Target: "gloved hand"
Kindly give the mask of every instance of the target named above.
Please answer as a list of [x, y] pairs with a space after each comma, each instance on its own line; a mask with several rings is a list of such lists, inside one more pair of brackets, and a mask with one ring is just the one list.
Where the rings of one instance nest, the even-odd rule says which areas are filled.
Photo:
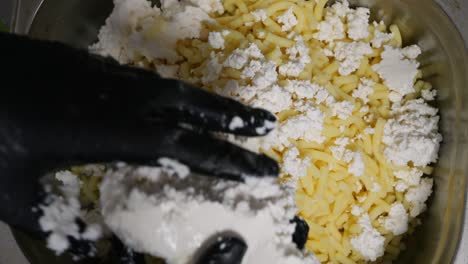
[[[45, 172], [79, 164], [121, 161], [133, 164], [151, 164], [160, 157], [173, 158], [189, 166], [193, 171], [213, 176], [242, 181], [242, 175], [276, 176], [279, 170], [276, 162], [266, 156], [255, 154], [214, 137], [210, 132], [223, 132], [247, 136], [262, 136], [274, 128], [275, 117], [265, 110], [250, 108], [230, 99], [224, 98], [175, 80], [163, 79], [151, 72], [133, 67], [121, 66], [112, 59], [91, 55], [83, 50], [77, 50], [58, 43], [31, 40], [24, 37], [0, 33], [0, 41], [2, 49], [2, 86], [0, 100], [0, 220], [35, 235], [44, 236], [37, 222], [42, 210], [31, 210], [44, 201], [42, 187], [37, 181]], [[86, 252], [86, 245], [77, 246], [79, 252]], [[235, 121], [241, 119], [242, 125]]]

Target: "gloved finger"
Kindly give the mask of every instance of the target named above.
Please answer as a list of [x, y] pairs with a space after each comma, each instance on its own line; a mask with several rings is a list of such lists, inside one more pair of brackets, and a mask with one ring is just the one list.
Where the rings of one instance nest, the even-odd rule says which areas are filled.
[[110, 263], [113, 264], [144, 264], [146, 263], [143, 254], [139, 253], [136, 252], [124, 245], [117, 237], [113, 236], [111, 239], [111, 247], [109, 255], [110, 257]]
[[[14, 35], [2, 35], [2, 44], [17, 50], [22, 50], [20, 59], [15, 56], [7, 56], [7, 62], [11, 63], [10, 68], [23, 70], [8, 72], [7, 76], [18, 83], [16, 90], [6, 89], [0, 99], [7, 98], [1, 103], [38, 112], [38, 116], [45, 116], [41, 111], [65, 117], [91, 118], [98, 115], [105, 121], [117, 122], [126, 119], [137, 119], [136, 114], [143, 114], [146, 118], [185, 123], [207, 130], [225, 132], [249, 136], [264, 135], [274, 128], [275, 116], [263, 109], [253, 109], [233, 100], [219, 96], [176, 80], [164, 79], [153, 72], [134, 67], [120, 65], [113, 59], [90, 54], [86, 51], [73, 48], [60, 43], [34, 40]], [[20, 62], [21, 58], [36, 58], [32, 67], [24, 67]], [[44, 85], [48, 89], [26, 89], [32, 85]], [[38, 67], [54, 74], [53, 76], [44, 76], [44, 71], [37, 71]], [[26, 97], [18, 89], [28, 93]]]
[[296, 224], [294, 233], [293, 234], [293, 241], [300, 250], [304, 249], [305, 244], [307, 241], [309, 231], [309, 227], [305, 220], [298, 216], [296, 216], [290, 221]]
[[247, 250], [247, 246], [245, 242], [237, 237], [229, 236], [223, 236], [216, 238], [216, 240], [205, 248], [200, 250], [203, 251], [198, 253], [194, 264], [238, 264], [242, 263], [243, 256]]
[[156, 120], [173, 120], [177, 122], [185, 123], [208, 130], [248, 136], [258, 136], [264, 135], [275, 128], [276, 118], [273, 114], [265, 110], [256, 108], [251, 108], [231, 99], [224, 97], [215, 94], [176, 80], [162, 79], [157, 80], [152, 78], [148, 80], [142, 79], [146, 86], [153, 86], [157, 85], [158, 87], [152, 88], [154, 96], [148, 96], [146, 100], [142, 103], [146, 104], [144, 111], [148, 118]]
[[78, 126], [69, 131], [70, 127], [42, 127], [43, 131], [36, 128], [28, 143], [31, 149], [40, 150], [36, 155], [51, 169], [63, 163], [69, 162], [63, 165], [120, 161], [136, 164], [142, 164], [146, 165], [154, 163], [158, 158], [165, 157], [177, 160], [188, 166], [195, 172], [235, 180], [241, 180], [243, 175], [260, 176], [277, 176], [279, 171], [278, 164], [269, 157], [253, 153], [227, 142], [217, 139], [211, 135], [159, 124], [150, 126], [140, 126], [136, 125], [129, 127], [108, 127], [102, 126], [90, 127]]
[[97, 250], [96, 245], [94, 241], [84, 240], [77, 240], [71, 237], [67, 237], [70, 244], [68, 251], [68, 253], [74, 258], [72, 259], [78, 260], [87, 259], [97, 257]]

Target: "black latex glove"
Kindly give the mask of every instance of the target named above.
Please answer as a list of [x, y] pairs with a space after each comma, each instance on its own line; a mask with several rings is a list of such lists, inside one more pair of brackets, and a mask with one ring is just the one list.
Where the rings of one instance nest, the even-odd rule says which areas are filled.
[[[208, 175], [240, 180], [244, 174], [260, 176], [276, 176], [279, 170], [276, 162], [263, 155], [257, 155], [215, 138], [208, 132], [215, 131], [250, 136], [265, 135], [272, 127], [267, 125], [275, 121], [275, 116], [264, 110], [250, 108], [232, 100], [215, 95], [175, 80], [162, 79], [152, 72], [132, 67], [121, 66], [112, 59], [89, 55], [87, 51], [74, 49], [62, 44], [30, 40], [23, 37], [0, 33], [0, 41], [2, 69], [2, 86], [0, 96], [0, 220], [33, 234], [42, 235], [37, 220], [42, 211], [32, 209], [44, 200], [37, 179], [48, 171], [79, 164], [120, 161], [136, 164], [151, 164], [160, 157], [170, 157], [186, 164], [194, 171]], [[230, 131], [229, 124], [236, 115], [244, 121], [244, 127]]]

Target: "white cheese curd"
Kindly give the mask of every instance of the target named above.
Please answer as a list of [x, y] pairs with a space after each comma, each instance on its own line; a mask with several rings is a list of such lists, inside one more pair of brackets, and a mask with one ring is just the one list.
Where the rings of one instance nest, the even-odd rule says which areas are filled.
[[408, 229], [408, 215], [405, 208], [404, 207], [400, 202], [396, 202], [392, 204], [388, 217], [384, 218], [384, 227], [395, 235], [400, 235], [406, 233]]
[[263, 9], [257, 9], [259, 10], [255, 10], [250, 13], [254, 16], [254, 20], [257, 22], [264, 21], [267, 19], [267, 14], [265, 10]]
[[216, 52], [211, 52], [210, 54], [210, 58], [208, 62], [204, 71], [205, 74], [203, 76], [201, 80], [203, 84], [204, 84], [208, 83], [217, 79], [222, 70], [222, 65], [220, 62], [219, 54], [215, 53]]
[[415, 168], [413, 168], [409, 170], [403, 170], [395, 171], [394, 174], [395, 177], [402, 180], [409, 186], [416, 186], [420, 184], [421, 177], [423, 176], [423, 172]]
[[360, 7], [348, 12], [347, 17], [348, 28], [347, 31], [348, 37], [353, 40], [359, 40], [367, 38], [369, 35], [369, 29], [368, 31], [369, 24], [368, 24], [370, 13], [370, 9]]
[[349, 144], [350, 143], [350, 139], [346, 137], [340, 137], [335, 140], [334, 145], [330, 146], [329, 148], [334, 158], [338, 160], [344, 160], [348, 162], [352, 161], [353, 156], [353, 152], [350, 150], [346, 148]]
[[336, 1], [331, 7], [328, 11], [329, 12], [341, 18], [345, 18], [349, 13], [353, 11], [350, 7], [349, 9], [349, 3], [347, 0], [343, 0], [341, 1]]
[[433, 101], [437, 95], [437, 90], [433, 90], [425, 89], [421, 91], [421, 95], [424, 100], [429, 101]]
[[208, 41], [212, 48], [213, 47], [215, 49], [224, 49], [224, 35], [225, 37], [228, 33], [229, 35], [229, 31], [224, 31], [222, 32], [210, 32], [208, 36]]
[[336, 116], [340, 119], [345, 120], [351, 115], [354, 109], [354, 104], [348, 101], [340, 101], [342, 102], [337, 102], [333, 104], [332, 109], [332, 115], [335, 116]]
[[406, 192], [405, 199], [411, 204], [410, 213], [410, 217], [415, 217], [422, 213], [426, 208], [426, 201], [432, 193], [433, 179], [427, 178], [423, 178], [418, 186], [412, 187]]
[[362, 42], [352, 42], [348, 43], [344, 42], [337, 42], [336, 46], [334, 51], [335, 57], [340, 62], [339, 73], [344, 76], [346, 76], [352, 73], [358, 69], [364, 56], [372, 53], [372, 49], [368, 43]]
[[371, 42], [373, 47], [375, 48], [379, 48], [383, 45], [389, 41], [393, 38], [393, 35], [390, 33], [384, 33], [378, 30], [375, 30], [374, 32], [374, 36]]
[[362, 232], [357, 236], [351, 238], [350, 242], [353, 247], [365, 260], [372, 261], [376, 260], [384, 254], [384, 249], [385, 237], [380, 234], [379, 231], [374, 228], [371, 223], [369, 215], [366, 213], [359, 218], [358, 223], [362, 227]]
[[352, 207], [351, 214], [355, 216], [360, 216], [365, 212], [364, 208], [361, 207], [357, 205], [353, 205]]
[[230, 56], [224, 61], [223, 66], [228, 67], [239, 70], [240, 69], [248, 62], [248, 54], [244, 51], [246, 50], [239, 49], [235, 49]]
[[[220, 10], [219, 6], [212, 4], [207, 5], [208, 1], [162, 1], [163, 8], [151, 7], [150, 1], [142, 0], [114, 0], [115, 7], [110, 16], [107, 18], [105, 26], [101, 28], [98, 37], [99, 41], [90, 47], [90, 51], [106, 56], [111, 56], [122, 63], [128, 63], [134, 60], [136, 55], [139, 54], [151, 59], [157, 58], [161, 59], [165, 59], [171, 62], [176, 62], [180, 57], [174, 48], [177, 40], [187, 38], [195, 38], [199, 37], [202, 26], [202, 22], [210, 22], [212, 20], [207, 13], [214, 10], [207, 8], [215, 6], [216, 10]], [[203, 8], [197, 5], [202, 4]], [[145, 19], [140, 21], [143, 16]], [[213, 3], [217, 1], [209, 1]]]
[[272, 86], [258, 92], [256, 98], [249, 103], [254, 107], [265, 109], [273, 113], [278, 113], [282, 111], [290, 108], [292, 104], [292, 100], [289, 93], [281, 87], [277, 85]]
[[307, 64], [311, 62], [311, 59], [309, 55], [309, 48], [305, 44], [303, 38], [299, 36], [294, 37], [295, 45], [287, 49], [285, 53], [289, 55], [289, 61], [279, 67], [279, 73], [284, 76], [298, 77], [302, 71], [303, 71]]
[[353, 153], [353, 159], [351, 163], [349, 164], [348, 171], [350, 173], [357, 177], [359, 177], [363, 175], [365, 171], [365, 166], [362, 158], [362, 154], [358, 152], [354, 152], [356, 153]]
[[420, 52], [420, 49], [415, 46], [411, 46], [410, 48], [402, 49], [394, 48], [390, 46], [386, 45], [382, 54], [382, 61], [372, 67], [380, 76], [388, 87], [391, 90], [396, 93], [397, 96], [393, 97], [392, 101], [397, 102], [401, 101], [402, 97], [408, 94], [415, 92], [413, 85], [416, 76], [418, 72], [419, 62], [414, 60]]
[[284, 146], [288, 145], [289, 139], [303, 139], [319, 143], [323, 142], [324, 138], [321, 134], [322, 132], [325, 115], [318, 107], [309, 106], [306, 111], [298, 115], [292, 117], [288, 119], [284, 122], [279, 125], [276, 131], [272, 135], [277, 134], [275, 142], [271, 142], [273, 146], [278, 146], [281, 148]]
[[437, 109], [430, 106], [421, 99], [407, 101], [403, 106], [394, 105], [392, 112], [393, 117], [386, 123], [382, 140], [385, 145], [384, 149], [384, 153], [387, 159], [398, 166], [406, 166], [410, 161], [415, 166], [424, 166], [437, 161], [439, 147], [442, 137], [438, 132], [438, 124], [439, 118], [437, 115]]
[[298, 24], [298, 21], [294, 13], [293, 14], [293, 9], [292, 7], [290, 8], [280, 16], [278, 16], [278, 23], [282, 24], [282, 31], [290, 31], [294, 26]]
[[324, 21], [320, 22], [318, 25], [318, 32], [314, 33], [314, 37], [318, 40], [329, 42], [331, 42], [335, 40], [343, 39], [345, 36], [344, 25], [341, 19], [337, 16], [333, 15], [329, 15], [327, 14]]
[[306, 175], [307, 169], [311, 162], [311, 158], [307, 157], [301, 160], [299, 151], [296, 147], [290, 146], [283, 156], [283, 164], [282, 168], [287, 175], [291, 176], [287, 182], [292, 188], [296, 188], [298, 179]]
[[355, 98], [359, 98], [366, 105], [369, 101], [369, 95], [372, 95], [374, 92], [373, 86], [375, 85], [375, 82], [369, 79], [365, 78], [361, 78], [360, 82], [357, 89], [353, 91], [352, 96]]

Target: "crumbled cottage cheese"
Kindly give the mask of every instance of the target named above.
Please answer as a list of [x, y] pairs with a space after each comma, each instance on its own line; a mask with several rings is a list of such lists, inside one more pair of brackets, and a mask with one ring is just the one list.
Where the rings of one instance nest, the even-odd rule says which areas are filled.
[[405, 199], [411, 204], [410, 215], [411, 217], [415, 217], [422, 213], [426, 209], [426, 205], [425, 203], [427, 199], [428, 199], [432, 192], [433, 180], [429, 178], [423, 178], [418, 186], [411, 187], [405, 195]]
[[424, 100], [429, 101], [433, 101], [437, 95], [437, 90], [433, 90], [425, 89], [421, 91], [421, 95]]
[[315, 105], [308, 103], [306, 107], [300, 107], [301, 113], [291, 117], [278, 124], [276, 129], [272, 131], [264, 137], [252, 138], [245, 138], [228, 136], [226, 139], [247, 149], [254, 152], [260, 152], [261, 149], [267, 149], [274, 147], [281, 151], [290, 146], [290, 139], [293, 140], [303, 139], [312, 142], [323, 143], [326, 137], [322, 136], [323, 124], [326, 115]]
[[364, 208], [361, 207], [357, 205], [353, 205], [352, 207], [351, 214], [355, 216], [360, 216], [365, 212]]
[[322, 41], [331, 42], [335, 40], [343, 39], [345, 36], [345, 29], [343, 21], [346, 17], [347, 27], [347, 34], [350, 39], [355, 40], [360, 40], [369, 37], [368, 22], [371, 11], [367, 8], [360, 7], [355, 9], [350, 9], [348, 1], [343, 1], [341, 2], [337, 1], [329, 10], [328, 8], [325, 18], [318, 26], [318, 32], [314, 34], [315, 38]]
[[296, 17], [293, 12], [293, 8], [291, 6], [285, 13], [280, 16], [278, 16], [278, 23], [282, 24], [282, 31], [287, 31], [291, 30], [294, 26], [298, 24], [298, 21]]
[[283, 64], [279, 68], [279, 73], [284, 76], [288, 76], [295, 77], [299, 76], [302, 71], [303, 71], [307, 64], [311, 62], [311, 59], [309, 55], [309, 48], [305, 44], [303, 39], [301, 36], [297, 36], [293, 39], [296, 41], [295, 45], [285, 51], [289, 56], [289, 61]]
[[386, 45], [382, 54], [382, 61], [378, 64], [371, 66], [380, 76], [384, 81], [384, 82], [393, 93], [390, 99], [394, 102], [399, 102], [406, 95], [415, 92], [413, 84], [414, 84], [414, 80], [418, 72], [419, 62], [414, 60], [419, 54], [421, 52], [418, 46], [412, 46], [402, 49], [396, 48]]
[[351, 244], [356, 251], [365, 259], [371, 261], [375, 261], [379, 257], [383, 256], [384, 252], [385, 237], [380, 234], [379, 231], [374, 228], [371, 223], [369, 215], [367, 213], [359, 218], [358, 222], [362, 229], [362, 232], [357, 236], [351, 238]]
[[369, 100], [368, 96], [373, 94], [374, 92], [373, 86], [376, 83], [371, 80], [366, 78], [362, 78], [359, 84], [357, 89], [353, 91], [352, 96], [355, 98], [359, 98], [365, 104], [366, 104], [370, 101]]
[[333, 146], [329, 147], [329, 148], [332, 153], [333, 157], [337, 159], [337, 160], [341, 160], [345, 159], [347, 161], [345, 162], [350, 162], [352, 159], [352, 151], [346, 148], [350, 141], [349, 138], [345, 137], [341, 137], [336, 139]]
[[352, 9], [349, 8], [349, 3], [347, 0], [343, 0], [341, 1], [336, 1], [331, 7], [328, 11], [332, 14], [333, 14], [339, 17], [340, 18], [345, 18], [349, 12], [352, 12]]
[[387, 159], [398, 166], [406, 166], [410, 161], [415, 166], [425, 166], [437, 160], [439, 147], [442, 137], [438, 132], [438, 124], [439, 118], [437, 114], [437, 109], [430, 106], [421, 99], [407, 101], [402, 107], [396, 104], [392, 107], [392, 112], [393, 118], [387, 121], [384, 130], [384, 134], [382, 140], [385, 145], [384, 149], [384, 153]]
[[421, 53], [422, 52], [419, 46], [415, 45], [411, 45], [411, 46], [404, 47], [401, 51], [404, 57], [408, 58], [409, 59], [413, 60], [417, 59], [417, 58]]
[[289, 139], [297, 140], [298, 139], [302, 139], [314, 142], [321, 143], [326, 139], [321, 135], [323, 128], [323, 124], [325, 115], [318, 107], [310, 106], [306, 111], [298, 115], [294, 116], [279, 124], [278, 128], [267, 136], [266, 138], [268, 138], [267, 145], [274, 146], [278, 147], [280, 149], [288, 145]]
[[284, 88], [289, 92], [294, 95], [299, 99], [310, 99], [314, 98], [317, 93], [319, 89], [324, 89], [316, 84], [311, 83], [310, 81], [294, 80], [289, 80], [288, 79], [287, 84]]
[[408, 215], [405, 208], [404, 208], [403, 204], [397, 202], [393, 204], [392, 205], [389, 214], [384, 220], [384, 227], [395, 235], [400, 235], [406, 233], [408, 229]]
[[408, 185], [403, 181], [399, 180], [401, 181], [397, 181], [394, 185], [396, 191], [399, 192], [403, 192], [407, 190], [408, 189]]
[[352, 113], [354, 109], [354, 104], [348, 101], [343, 101], [335, 103], [334, 103], [332, 107], [332, 114], [333, 116], [337, 116], [339, 119], [346, 120]]
[[[277, 67], [275, 62], [266, 60], [258, 47], [255, 43], [251, 43], [249, 47], [245, 49], [241, 49], [239, 48], [233, 51], [223, 63], [222, 66], [229, 67], [239, 70], [243, 69], [242, 72], [242, 76], [252, 78], [248, 78], [257, 89], [253, 90], [261, 90], [275, 83], [277, 80], [278, 75], [276, 69]], [[231, 91], [229, 92], [241, 94], [245, 92], [241, 90], [237, 91]], [[217, 91], [221, 91], [224, 89], [219, 89]], [[229, 87], [232, 89], [235, 87]], [[219, 77], [219, 72], [217, 74]]]
[[312, 160], [308, 157], [301, 159], [299, 156], [299, 150], [295, 147], [291, 147], [287, 148], [289, 149], [285, 152], [283, 156], [283, 169], [285, 173], [291, 177], [289, 181], [292, 188], [296, 188], [298, 179], [306, 175], [307, 170]]
[[[202, 176], [193, 176], [180, 178], [175, 175], [170, 176], [161, 169], [156, 169], [157, 178], [150, 170], [143, 172], [129, 167], [125, 167], [108, 173], [104, 178], [100, 188], [102, 212], [106, 224], [123, 242], [137, 252], [145, 252], [162, 257], [169, 263], [185, 263], [193, 258], [200, 246], [214, 236], [227, 232], [234, 232], [242, 237], [248, 247], [242, 263], [276, 263], [281, 264], [310, 263], [319, 264], [313, 256], [305, 257], [296, 247], [291, 238], [295, 225], [289, 222], [295, 214], [295, 208], [289, 192], [278, 185], [273, 177], [260, 179], [247, 177], [245, 183], [229, 182]], [[138, 180], [145, 177], [143, 173], [150, 174], [151, 184], [138, 184]]]
[[382, 47], [383, 44], [393, 39], [393, 35], [390, 33], [384, 33], [376, 29], [374, 32], [374, 36], [371, 42], [373, 47], [375, 48], [379, 48]]
[[369, 36], [368, 23], [370, 14], [370, 10], [367, 8], [359, 7], [347, 13], [347, 18], [348, 26], [347, 33], [349, 38], [355, 40], [359, 40], [367, 38]]
[[240, 69], [247, 63], [249, 58], [248, 55], [246, 51], [238, 48], [239, 49], [234, 50], [230, 56], [224, 61], [223, 66], [228, 67], [239, 70]]
[[380, 185], [378, 183], [374, 182], [371, 189], [371, 192], [378, 192], [382, 189]]
[[[47, 247], [52, 250], [59, 256], [70, 247], [69, 237], [79, 240], [86, 240], [95, 241], [99, 239], [101, 235], [101, 227], [95, 224], [89, 224], [84, 231], [81, 231], [77, 221], [82, 218], [81, 207], [79, 196], [81, 183], [77, 176], [68, 171], [63, 171], [55, 173], [55, 178], [61, 182], [60, 190], [61, 196], [50, 191], [51, 188], [45, 188], [49, 191], [43, 204], [39, 205], [39, 209], [42, 211], [42, 215], [39, 219], [39, 224], [42, 230], [48, 233], [47, 242]], [[94, 248], [88, 254], [92, 257], [97, 252]]]
[[421, 177], [423, 176], [423, 172], [415, 168], [413, 168], [409, 170], [402, 170], [396, 171], [394, 172], [394, 176], [402, 181], [406, 187], [411, 186], [416, 186], [420, 184]]
[[357, 177], [359, 177], [363, 175], [365, 170], [365, 166], [362, 158], [362, 154], [358, 152], [354, 152], [356, 153], [353, 153], [353, 159], [348, 168], [348, 172], [356, 176]]
[[342, 76], [346, 76], [352, 73], [358, 69], [364, 56], [372, 53], [373, 51], [369, 44], [364, 42], [352, 42], [348, 43], [344, 42], [337, 42], [336, 46], [334, 51], [335, 57], [340, 63], [339, 72]]
[[218, 32], [210, 32], [208, 36], [208, 42], [213, 49], [224, 49], [224, 42], [225, 44], [224, 36], [228, 35], [229, 33], [229, 31], [225, 30], [226, 31]]
[[344, 25], [342, 21], [339, 17], [335, 15], [327, 14], [324, 20], [318, 24], [318, 32], [314, 33], [313, 37], [319, 40], [329, 42], [331, 42], [335, 40], [343, 39], [345, 36]]
[[282, 64], [279, 68], [279, 73], [284, 76], [289, 76], [296, 77], [300, 75], [304, 68], [304, 65], [300, 63], [291, 61], [286, 62], [288, 63]]
[[289, 93], [281, 87], [277, 85], [272, 86], [258, 92], [256, 98], [251, 103], [252, 106], [258, 108], [262, 108], [267, 110], [273, 113], [278, 113], [282, 111], [290, 108], [292, 104], [292, 100]]
[[203, 84], [204, 84], [208, 83], [217, 79], [222, 69], [222, 66], [219, 60], [219, 55], [214, 52], [210, 52], [210, 58], [208, 62], [204, 71], [204, 75], [201, 80]]
[[252, 11], [251, 14], [253, 15], [254, 19], [256, 22], [265, 21], [267, 18], [268, 17], [266, 11], [263, 9], [257, 9], [259, 10]]
[[[149, 59], [165, 59], [171, 62], [176, 62], [180, 57], [174, 47], [178, 39], [189, 38], [199, 38], [202, 26], [202, 22], [213, 22], [208, 13], [214, 11], [222, 11], [222, 5], [219, 1], [211, 0], [202, 1], [198, 0], [184, 1], [177, 1], [163, 0], [161, 10], [157, 7], [151, 7], [151, 2], [144, 0], [128, 0], [124, 1], [116, 0], [114, 2], [115, 7], [113, 11], [106, 21], [106, 25], [102, 27], [98, 35], [99, 41], [90, 47], [90, 51], [106, 56], [110, 56], [124, 64], [134, 61], [136, 56], [140, 54]], [[145, 19], [140, 21], [143, 16]]]
[[[318, 105], [332, 98], [334, 99], [328, 92], [325, 88], [309, 81], [297, 80], [288, 80], [284, 88], [291, 93], [291, 95], [297, 99], [311, 99], [316, 101], [314, 102]], [[297, 110], [302, 111], [306, 111], [309, 106], [310, 105], [298, 100], [294, 105]]]

